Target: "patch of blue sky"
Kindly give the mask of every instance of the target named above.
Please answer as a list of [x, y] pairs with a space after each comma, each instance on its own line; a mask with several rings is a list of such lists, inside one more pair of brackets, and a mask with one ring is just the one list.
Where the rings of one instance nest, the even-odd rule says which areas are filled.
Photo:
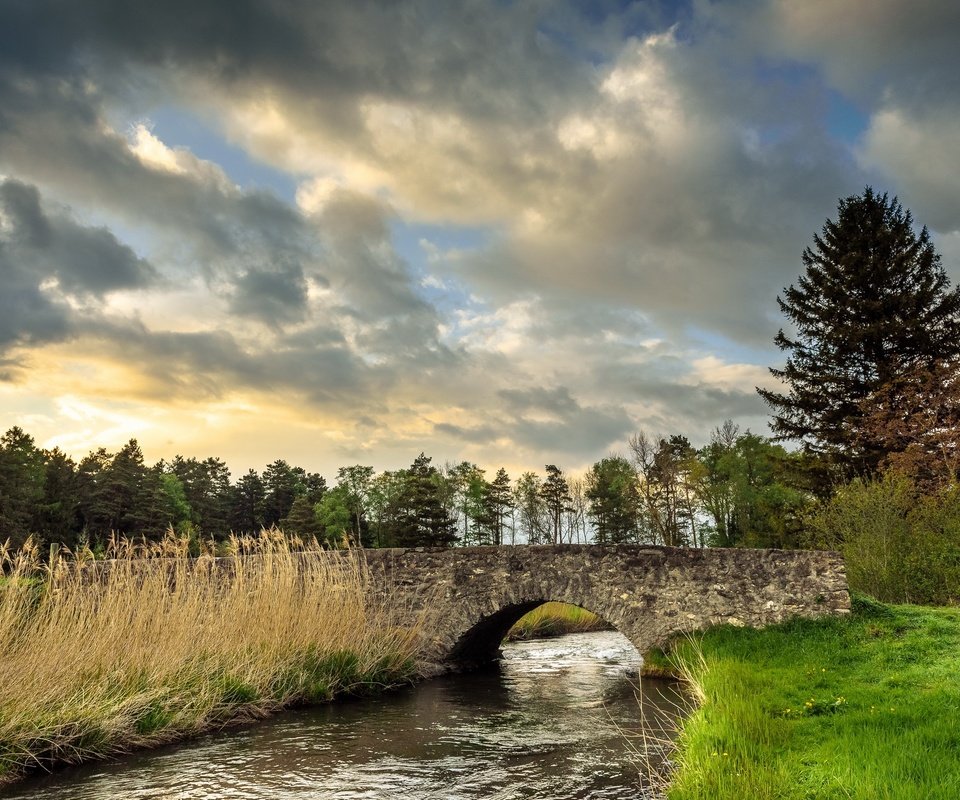
[[170, 148], [184, 147], [199, 158], [217, 164], [240, 188], [269, 190], [288, 202], [294, 203], [297, 185], [297, 177], [257, 160], [241, 148], [227, 141], [219, 131], [197, 116], [179, 108], [167, 106], [152, 111], [148, 116], [154, 135]]
[[869, 116], [847, 97], [826, 84], [820, 71], [815, 65], [794, 61], [772, 61], [768, 59], [760, 59], [754, 64], [753, 77], [762, 85], [776, 87], [783, 96], [783, 101], [774, 107], [788, 112], [786, 117], [780, 111], [773, 120], [756, 128], [761, 145], [773, 144], [794, 134], [798, 125], [806, 122], [801, 116], [791, 120], [789, 95], [794, 93], [797, 99], [815, 99], [819, 112], [818, 123], [831, 138], [848, 146], [855, 144], [869, 125]]
[[395, 250], [414, 270], [419, 277], [426, 277], [434, 272], [430, 265], [431, 258], [442, 258], [444, 253], [462, 253], [480, 250], [489, 244], [495, 235], [495, 229], [488, 227], [447, 224], [430, 224], [410, 222], [400, 218], [394, 218], [391, 223], [391, 238]]
[[443, 261], [487, 247], [497, 232], [490, 227], [414, 223], [396, 217], [391, 223], [391, 239], [395, 252], [411, 269], [418, 294], [444, 317], [447, 325], [447, 339], [451, 344], [459, 339], [458, 312], [468, 309], [476, 311], [484, 307], [474, 296], [467, 284], [456, 275], [456, 269]]
[[764, 366], [781, 365], [783, 358], [773, 343], [774, 330], [772, 331], [769, 344], [751, 344], [731, 339], [716, 332], [691, 325], [685, 330], [693, 349], [701, 351], [703, 355], [712, 355], [728, 363], [750, 364]]
[[832, 89], [827, 89], [827, 96], [828, 106], [826, 116], [826, 126], [829, 133], [835, 138], [851, 144], [860, 139], [868, 127], [870, 119], [869, 115], [859, 108], [842, 94]]
[[155, 257], [157, 240], [155, 236], [147, 226], [135, 224], [126, 219], [94, 206], [71, 206], [71, 214], [78, 223], [87, 227], [106, 228], [119, 242], [128, 247], [140, 258], [150, 260]]

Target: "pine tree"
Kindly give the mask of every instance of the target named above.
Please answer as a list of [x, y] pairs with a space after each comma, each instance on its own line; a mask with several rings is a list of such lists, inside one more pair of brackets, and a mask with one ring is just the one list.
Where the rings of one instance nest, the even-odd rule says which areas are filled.
[[806, 272], [778, 298], [778, 304], [797, 332], [789, 335], [780, 330], [774, 343], [789, 354], [784, 369], [771, 369], [771, 373], [787, 385], [788, 393], [757, 389], [773, 410], [772, 428], [779, 439], [800, 440], [808, 452], [828, 457], [847, 472], [872, 473], [885, 455], [861, 430], [865, 399], [878, 394], [882, 387], [919, 368], [927, 371], [945, 363], [955, 367], [960, 355], [960, 293], [951, 287], [925, 227], [917, 235], [910, 212], [904, 211], [896, 198], [878, 195], [868, 186], [862, 194], [839, 201], [837, 221], [827, 220], [821, 232], [801, 255]]
[[545, 503], [550, 518], [551, 538], [551, 544], [562, 544], [562, 529], [561, 525], [563, 514], [572, 510], [572, 499], [567, 482], [562, 471], [555, 465], [550, 464], [545, 467], [547, 476], [540, 488], [540, 494]]
[[442, 485], [443, 477], [436, 468], [431, 465], [431, 458], [421, 453], [415, 460], [407, 472], [397, 520], [396, 545], [403, 547], [426, 546], [446, 546], [451, 545], [457, 541], [456, 524], [442, 499]]
[[493, 481], [487, 483], [484, 498], [485, 513], [484, 517], [490, 531], [490, 543], [498, 546], [504, 544], [504, 531], [506, 527], [506, 518], [514, 506], [513, 501], [510, 478], [505, 469], [499, 468]]

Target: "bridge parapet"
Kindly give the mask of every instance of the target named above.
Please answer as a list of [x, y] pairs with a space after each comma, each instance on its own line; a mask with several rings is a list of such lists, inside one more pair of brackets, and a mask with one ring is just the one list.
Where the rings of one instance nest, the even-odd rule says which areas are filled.
[[807, 617], [849, 613], [850, 603], [843, 559], [834, 552], [748, 549], [697, 549], [626, 545], [561, 545], [555, 546], [384, 549], [364, 551], [373, 590], [413, 613], [429, 609], [437, 659], [452, 667], [464, 667], [495, 659], [504, 633], [526, 612], [549, 600], [573, 603], [596, 613], [620, 631], [643, 653], [679, 632], [699, 630], [718, 622], [759, 627], [796, 616]]

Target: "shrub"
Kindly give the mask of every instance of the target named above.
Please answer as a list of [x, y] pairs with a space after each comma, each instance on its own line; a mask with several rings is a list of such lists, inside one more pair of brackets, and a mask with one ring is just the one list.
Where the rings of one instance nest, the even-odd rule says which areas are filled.
[[843, 487], [815, 515], [811, 523], [818, 543], [841, 550], [845, 557], [850, 588], [885, 602], [933, 604], [941, 605], [956, 602], [960, 595], [960, 489], [950, 488], [922, 496], [912, 481], [901, 473], [890, 471], [877, 479], [866, 481], [858, 479]]

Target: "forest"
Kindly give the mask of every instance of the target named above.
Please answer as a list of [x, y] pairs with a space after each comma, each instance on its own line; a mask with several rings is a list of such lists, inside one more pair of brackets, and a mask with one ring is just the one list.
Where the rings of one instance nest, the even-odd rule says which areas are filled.
[[231, 481], [229, 468], [220, 458], [183, 458], [147, 465], [135, 439], [113, 454], [101, 448], [76, 463], [61, 451], [39, 449], [31, 436], [15, 426], [0, 438], [0, 528], [16, 547], [32, 535], [45, 545], [102, 547], [113, 533], [157, 540], [171, 527], [182, 536], [214, 541], [275, 526], [294, 536], [317, 538], [331, 545], [398, 546], [644, 542], [679, 546], [738, 545], [789, 547], [800, 543], [797, 525], [810, 496], [796, 487], [802, 472], [802, 456], [727, 422], [717, 429], [709, 446], [697, 450], [681, 435], [654, 438], [639, 432], [629, 442], [630, 457], [611, 455], [596, 462], [584, 476], [569, 475], [555, 465], [546, 465], [544, 475], [528, 470], [513, 480], [502, 467], [491, 477], [469, 461], [437, 467], [422, 452], [407, 469], [378, 472], [364, 464], [340, 467], [332, 486], [323, 477], [280, 459]]
[[77, 462], [59, 449], [42, 449], [26, 431], [13, 426], [0, 439], [0, 539], [15, 549], [29, 540], [44, 551], [52, 546], [103, 552], [113, 535], [156, 540], [172, 530], [198, 550], [222, 542], [231, 534], [274, 528], [333, 547], [451, 546], [580, 543], [645, 543], [675, 546], [829, 547], [844, 550], [853, 588], [863, 586], [884, 600], [945, 603], [960, 599], [960, 293], [951, 285], [925, 227], [917, 231], [911, 215], [894, 199], [868, 188], [839, 202], [836, 220], [828, 220], [802, 255], [804, 273], [776, 299], [789, 324], [774, 340], [787, 357], [783, 367], [769, 370], [783, 390], [757, 389], [770, 408], [773, 437], [758, 435], [728, 420], [717, 425], [708, 443], [696, 449], [682, 433], [654, 434], [640, 430], [624, 443], [624, 451], [600, 459], [580, 476], [553, 464], [512, 477], [502, 467], [491, 474], [472, 462], [437, 464], [421, 452], [406, 469], [379, 472], [361, 463], [340, 468], [332, 481], [280, 459], [235, 478], [220, 458], [177, 457], [148, 466], [135, 439], [113, 453], [100, 447]]

